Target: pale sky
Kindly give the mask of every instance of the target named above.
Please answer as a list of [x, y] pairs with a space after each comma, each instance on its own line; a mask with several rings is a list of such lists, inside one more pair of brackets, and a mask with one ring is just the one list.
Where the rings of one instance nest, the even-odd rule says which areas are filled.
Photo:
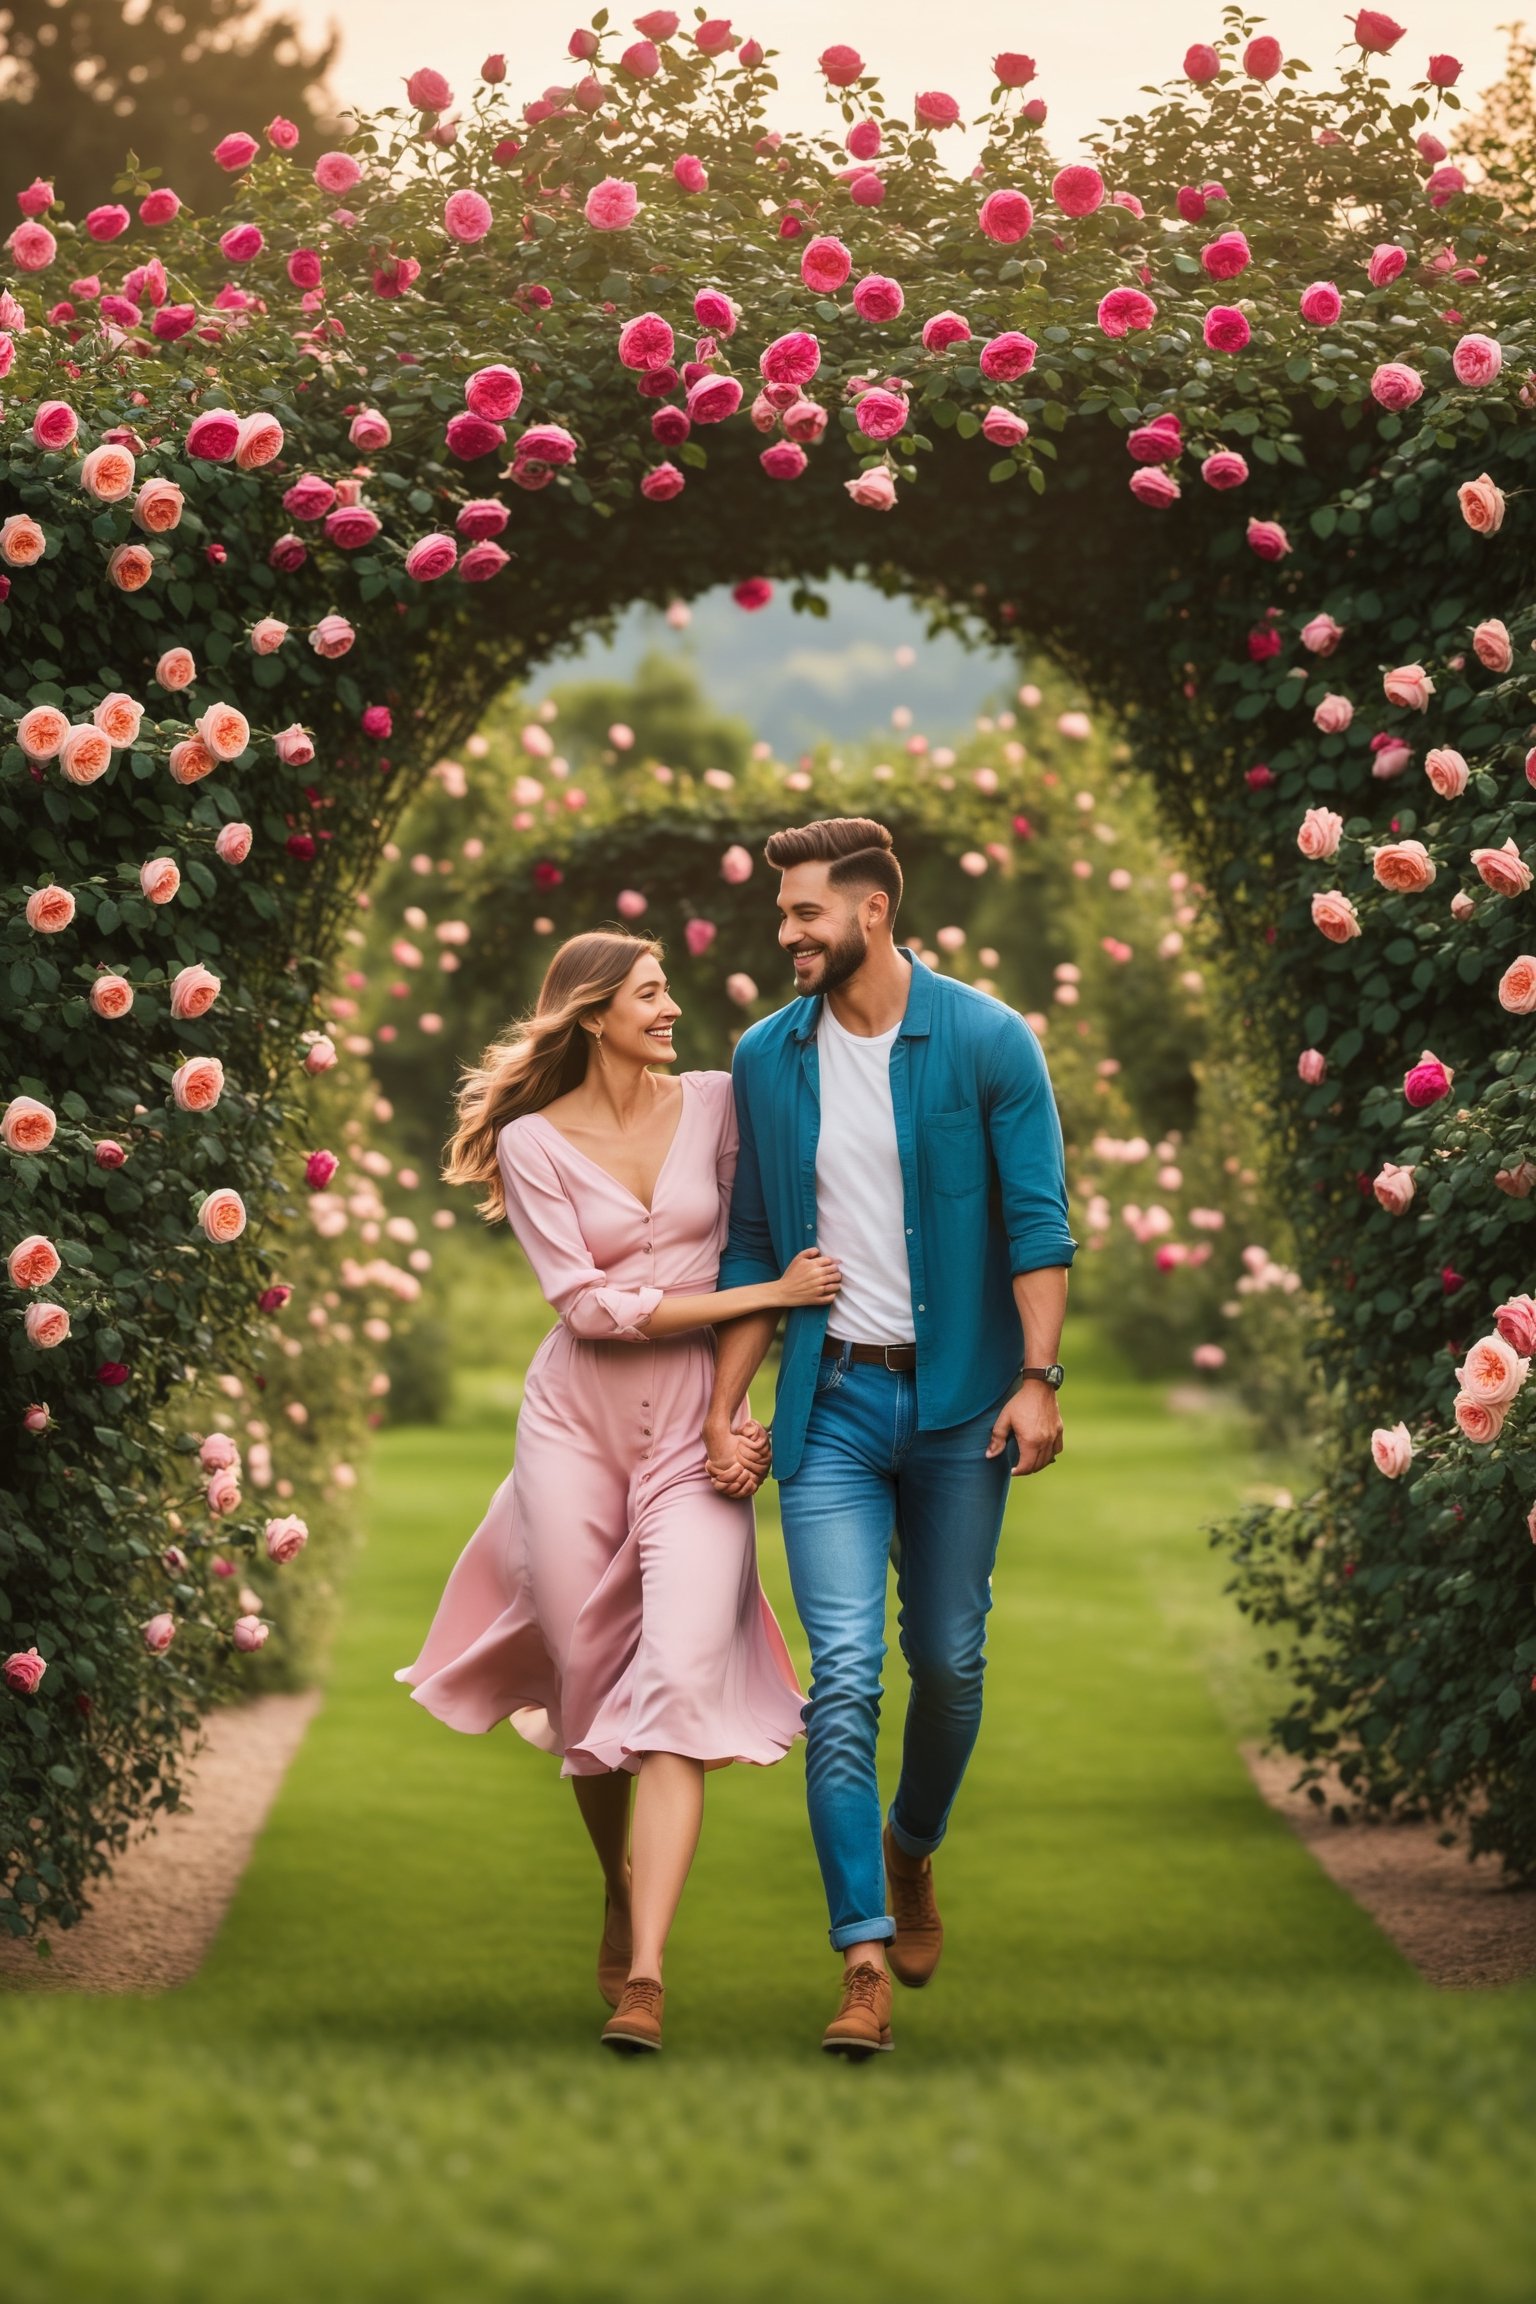
[[[1102, 116], [1120, 117], [1142, 108], [1141, 87], [1176, 73], [1187, 45], [1221, 30], [1221, 0], [1095, 0], [1046, 10], [1005, 0], [955, 0], [919, 6], [904, 0], [710, 0], [711, 9], [730, 10], [735, 31], [780, 49], [780, 92], [769, 117], [773, 126], [814, 128], [824, 116], [815, 58], [830, 41], [852, 43], [880, 76], [894, 109], [906, 111], [917, 88], [939, 87], [958, 97], [967, 116], [980, 109], [990, 89], [990, 57], [999, 49], [1028, 52], [1040, 68], [1032, 92], [1049, 104], [1048, 140], [1062, 154]], [[317, 33], [334, 22], [344, 41], [333, 83], [342, 102], [367, 107], [400, 100], [404, 75], [426, 63], [446, 73], [458, 94], [470, 93], [484, 55], [499, 49], [509, 58], [508, 86], [518, 103], [569, 76], [566, 39], [592, 12], [578, 0], [456, 0], [438, 11], [413, 0], [286, 0], [300, 21]], [[1508, 0], [1389, 1], [1409, 30], [1386, 67], [1400, 91], [1422, 77], [1429, 53], [1451, 51], [1467, 66], [1458, 90], [1469, 104], [1499, 75], [1505, 43], [1496, 26], [1516, 12]], [[1321, 73], [1329, 67], [1348, 31], [1342, 0], [1279, 0], [1267, 28]], [[611, 8], [613, 23], [626, 30], [646, 0]], [[940, 145], [957, 163], [967, 155], [957, 132]], [[687, 25], [693, 13], [686, 3], [677, 9]]]

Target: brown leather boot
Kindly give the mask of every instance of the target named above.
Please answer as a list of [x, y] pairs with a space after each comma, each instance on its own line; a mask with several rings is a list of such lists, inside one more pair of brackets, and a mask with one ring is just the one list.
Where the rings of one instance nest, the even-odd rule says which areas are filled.
[[888, 1959], [895, 1974], [908, 1988], [920, 1988], [929, 1981], [939, 1962], [945, 1933], [935, 1900], [931, 1857], [913, 1858], [895, 1842], [888, 1823], [884, 1829], [883, 1843], [890, 1904], [896, 1923], [896, 1936], [888, 1947]]
[[871, 1963], [861, 1963], [845, 1971], [839, 2010], [824, 2034], [821, 2045], [826, 2052], [857, 2060], [893, 2049], [891, 2022], [892, 1989], [889, 1974]]
[[609, 2020], [601, 2035], [601, 2043], [621, 2053], [633, 2054], [661, 2051], [664, 1988], [657, 1979], [641, 1978], [626, 1981], [615, 2013]]
[[611, 2008], [618, 2008], [632, 1959], [632, 1939], [627, 1920], [621, 1922], [614, 1909], [611, 1898], [605, 1896], [604, 1926], [597, 1960], [597, 1978], [600, 1994]]

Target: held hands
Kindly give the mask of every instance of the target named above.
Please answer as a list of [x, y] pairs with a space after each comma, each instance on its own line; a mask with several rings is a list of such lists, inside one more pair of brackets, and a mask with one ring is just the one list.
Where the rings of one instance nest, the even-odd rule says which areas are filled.
[[990, 1460], [1003, 1452], [1012, 1438], [1017, 1444], [1018, 1458], [1010, 1477], [1032, 1474], [1054, 1462], [1064, 1446], [1063, 1427], [1055, 1391], [1037, 1380], [1028, 1380], [1008, 1399], [996, 1418], [985, 1454]]
[[776, 1287], [779, 1307], [790, 1308], [830, 1304], [839, 1292], [842, 1278], [840, 1267], [818, 1249], [810, 1248], [799, 1253], [787, 1267]]
[[737, 1429], [706, 1427], [704, 1435], [708, 1474], [715, 1489], [730, 1497], [751, 1497], [766, 1479], [771, 1459], [771, 1441], [766, 1429], [750, 1417]]

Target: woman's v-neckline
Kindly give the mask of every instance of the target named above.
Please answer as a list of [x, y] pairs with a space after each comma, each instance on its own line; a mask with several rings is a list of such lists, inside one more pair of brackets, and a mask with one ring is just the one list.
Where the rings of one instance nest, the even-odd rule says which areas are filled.
[[606, 1167], [584, 1151], [542, 1111], [529, 1115], [544, 1122], [567, 1149], [604, 1177], [648, 1216], [653, 1215], [662, 1182], [681, 1133], [687, 1103], [686, 1074], [678, 1075], [679, 1099], [676, 1124], [653, 1180], [650, 1202], [644, 1201]]

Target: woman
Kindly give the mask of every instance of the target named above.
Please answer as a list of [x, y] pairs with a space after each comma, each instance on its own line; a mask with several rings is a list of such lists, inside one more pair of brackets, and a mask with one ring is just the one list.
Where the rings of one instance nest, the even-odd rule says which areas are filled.
[[[701, 1431], [713, 1374], [712, 1324], [749, 1313], [832, 1300], [841, 1277], [831, 1260], [807, 1250], [775, 1284], [715, 1290], [738, 1144], [729, 1075], [710, 1071], [667, 1077], [677, 1015], [655, 942], [603, 931], [570, 939], [553, 957], [531, 1018], [465, 1076], [444, 1175], [483, 1186], [486, 1217], [508, 1216], [558, 1320], [527, 1371], [514, 1466], [454, 1569], [419, 1659], [396, 1675], [433, 1714], [459, 1730], [481, 1733], [508, 1716], [527, 1739], [561, 1754], [607, 1885], [597, 1980], [614, 2013], [601, 2038], [625, 2052], [661, 2047], [664, 1947], [699, 1837], [706, 1766], [779, 1760], [801, 1729], [802, 1694], [757, 1576], [752, 1503], [718, 1495], [707, 1477]], [[766, 1464], [767, 1435], [749, 1423], [748, 1434]]]

